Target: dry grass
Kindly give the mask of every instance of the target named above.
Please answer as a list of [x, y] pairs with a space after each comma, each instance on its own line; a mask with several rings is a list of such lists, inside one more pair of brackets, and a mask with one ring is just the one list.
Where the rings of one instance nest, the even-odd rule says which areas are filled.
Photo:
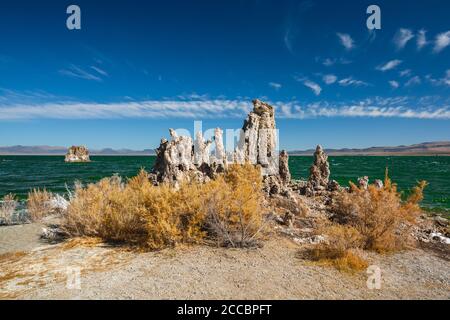
[[360, 256], [357, 249], [361, 247], [362, 242], [362, 238], [359, 232], [354, 227], [334, 224], [325, 228], [320, 232], [325, 235], [327, 241], [318, 245], [309, 252], [311, 259], [319, 262], [322, 264], [332, 265], [341, 271], [351, 272], [365, 269], [368, 265], [367, 261]]
[[4, 196], [1, 203], [0, 204], [0, 224], [4, 224], [7, 225], [12, 223], [14, 219], [14, 217], [15, 211], [18, 205], [15, 195], [11, 194], [9, 194]]
[[30, 220], [33, 221], [39, 221], [43, 218], [51, 214], [52, 214], [51, 200], [53, 197], [52, 193], [47, 191], [46, 189], [41, 190], [39, 189], [34, 189], [28, 193], [27, 208]]
[[402, 201], [401, 194], [397, 190], [397, 185], [391, 182], [386, 172], [386, 175], [383, 189], [370, 184], [367, 190], [359, 188], [352, 183], [350, 193], [343, 192], [335, 199], [334, 210], [339, 223], [349, 225], [355, 228], [360, 234], [362, 238], [362, 248], [368, 250], [373, 250], [379, 252], [391, 252], [407, 248], [413, 242], [411, 238], [411, 229], [416, 223], [416, 219], [420, 215], [421, 211], [419, 203], [423, 198], [423, 191], [427, 183], [422, 181], [413, 189], [406, 201]]
[[62, 249], [64, 250], [68, 250], [79, 247], [94, 247], [98, 246], [103, 243], [102, 239], [98, 238], [88, 237], [81, 237], [77, 238], [74, 238], [70, 239], [63, 244]]
[[23, 251], [19, 251], [15, 252], [9, 252], [1, 254], [0, 255], [0, 263], [8, 262], [10, 263], [18, 261], [24, 257], [28, 255], [28, 253]]
[[137, 176], [124, 183], [117, 177], [106, 178], [95, 184], [91, 184], [84, 188], [80, 186], [76, 188], [63, 222], [62, 227], [70, 237], [97, 237], [110, 242], [118, 242], [158, 249], [175, 245], [179, 243], [199, 243], [208, 235], [208, 231], [222, 243], [229, 241], [231, 245], [239, 246], [255, 239], [261, 225], [261, 211], [259, 205], [261, 178], [259, 170], [245, 166], [243, 167], [234, 167], [213, 181], [203, 184], [195, 182], [181, 184], [178, 189], [165, 185], [155, 186], [149, 181], [147, 172], [143, 171]]

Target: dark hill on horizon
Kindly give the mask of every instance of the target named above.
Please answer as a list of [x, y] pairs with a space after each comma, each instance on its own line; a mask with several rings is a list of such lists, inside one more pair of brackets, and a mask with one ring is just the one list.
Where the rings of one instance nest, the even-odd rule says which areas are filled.
[[[376, 156], [399, 155], [450, 155], [450, 141], [441, 141], [439, 142], [426, 142], [417, 144], [409, 145], [393, 146], [395, 147], [384, 146], [372, 147], [359, 149], [355, 148], [331, 149], [325, 149], [325, 152], [331, 155], [372, 155]], [[308, 150], [296, 150], [288, 152], [291, 155], [311, 155], [315, 152], [313, 148]]]

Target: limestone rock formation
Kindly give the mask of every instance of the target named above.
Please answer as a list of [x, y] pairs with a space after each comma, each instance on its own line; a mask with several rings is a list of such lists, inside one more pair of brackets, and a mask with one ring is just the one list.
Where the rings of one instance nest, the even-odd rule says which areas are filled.
[[89, 153], [88, 149], [84, 146], [73, 146], [71, 147], [70, 147], [65, 157], [65, 162], [89, 162], [90, 160]]
[[264, 190], [269, 194], [286, 193], [288, 184], [290, 183], [291, 177], [288, 165], [288, 155], [285, 150], [278, 154], [277, 149], [277, 143], [278, 139], [275, 118], [274, 107], [257, 99], [253, 101], [254, 107], [245, 121], [242, 129], [243, 136], [236, 151], [238, 162], [249, 162], [261, 166], [263, 177]]
[[[285, 191], [291, 179], [288, 164], [288, 154], [284, 150], [278, 157], [277, 150], [277, 134], [275, 122], [274, 108], [268, 104], [258, 100], [253, 101], [254, 108], [249, 114], [240, 133], [237, 147], [232, 152], [225, 150], [223, 139], [223, 129], [215, 128], [213, 140], [204, 140], [201, 132], [197, 132], [193, 142], [191, 137], [178, 136], [174, 130], [170, 129], [171, 141], [163, 139], [156, 151], [157, 157], [150, 179], [156, 184], [165, 182], [175, 185], [182, 181], [195, 179], [203, 182], [213, 178], [219, 173], [224, 171], [228, 166], [229, 161], [240, 163], [250, 162], [261, 167], [264, 181], [264, 189], [271, 194]], [[215, 152], [211, 154], [212, 146]]]
[[290, 183], [291, 179], [291, 175], [289, 170], [289, 166], [288, 162], [289, 158], [288, 153], [284, 150], [283, 149], [280, 153], [279, 158], [279, 175], [283, 184], [286, 185]]
[[235, 152], [235, 159], [238, 163], [249, 162], [253, 164], [258, 164], [262, 167], [263, 175], [265, 176], [278, 174], [278, 155], [276, 154], [277, 140], [277, 133], [274, 112], [274, 108], [268, 104], [257, 99], [253, 101], [254, 108], [249, 114], [244, 122], [240, 139], [239, 144]]
[[[164, 182], [176, 185], [180, 182], [189, 179], [194, 178], [196, 175], [197, 168], [194, 163], [193, 142], [191, 137], [183, 136], [178, 136], [175, 130], [169, 129], [171, 140], [162, 139], [159, 148], [156, 149], [157, 156], [153, 170], [151, 179], [156, 183]], [[205, 151], [206, 147], [202, 138], [202, 146], [201, 150]], [[196, 154], [196, 158], [201, 162], [204, 159], [200, 156]]]
[[382, 189], [384, 186], [383, 181], [379, 179], [376, 179], [374, 182], [375, 187], [378, 189]]
[[359, 177], [358, 180], [358, 185], [360, 189], [367, 190], [369, 185], [369, 177], [367, 176], [363, 176], [365, 177]]
[[312, 191], [325, 190], [328, 188], [330, 172], [328, 160], [328, 157], [321, 146], [318, 145], [314, 154], [314, 162], [310, 169], [310, 176], [308, 182], [308, 188]]
[[337, 191], [341, 190], [341, 188], [339, 184], [336, 180], [331, 180], [330, 182], [329, 180], [328, 186], [328, 190], [331, 191]]

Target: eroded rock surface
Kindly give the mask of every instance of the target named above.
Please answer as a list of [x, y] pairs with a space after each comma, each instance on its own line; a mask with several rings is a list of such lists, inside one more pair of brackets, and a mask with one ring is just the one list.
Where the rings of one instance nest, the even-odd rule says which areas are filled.
[[369, 185], [369, 177], [367, 176], [363, 176], [365, 177], [359, 177], [358, 180], [358, 185], [360, 189], [362, 189], [367, 190]]
[[90, 160], [89, 153], [88, 149], [84, 146], [73, 146], [71, 147], [70, 147], [65, 157], [65, 162], [89, 162]]
[[[224, 171], [230, 162], [241, 163], [248, 162], [261, 167], [264, 183], [264, 189], [270, 194], [285, 192], [291, 178], [288, 165], [288, 154], [284, 150], [278, 156], [277, 141], [278, 141], [275, 120], [274, 108], [268, 104], [258, 100], [253, 100], [253, 110], [249, 113], [239, 134], [238, 145], [232, 150], [225, 150], [223, 139], [223, 129], [215, 128], [213, 139], [205, 141], [201, 132], [197, 132], [193, 141], [191, 137], [183, 136], [178, 136], [174, 130], [170, 129], [171, 141], [163, 139], [159, 147], [156, 151], [157, 157], [155, 165], [150, 176], [154, 183], [169, 183], [177, 186], [181, 181], [189, 181], [196, 179], [203, 182], [214, 178], [216, 174]], [[215, 153], [210, 153], [213, 148]]]
[[326, 190], [328, 188], [330, 172], [328, 160], [328, 157], [321, 146], [318, 145], [314, 154], [314, 162], [310, 169], [310, 176], [308, 182], [308, 188], [314, 191]]

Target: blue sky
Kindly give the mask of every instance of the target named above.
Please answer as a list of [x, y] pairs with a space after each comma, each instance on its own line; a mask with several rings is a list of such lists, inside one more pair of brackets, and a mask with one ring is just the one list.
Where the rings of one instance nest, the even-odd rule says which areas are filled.
[[[450, 2], [441, 0], [413, 1], [229, 1], [123, 1], [17, 1], [2, 1], [0, 15], [0, 145], [61, 145], [84, 144], [92, 148], [106, 147], [143, 149], [156, 147], [161, 137], [168, 136], [168, 127], [193, 129], [194, 120], [203, 120], [203, 127], [239, 128], [255, 97], [275, 104], [281, 147], [289, 150], [310, 148], [319, 143], [329, 148], [408, 144], [437, 140], [450, 140]], [[381, 30], [369, 31], [366, 26], [366, 9], [372, 3], [381, 7]], [[81, 30], [68, 30], [66, 9], [71, 3], [81, 7]]]

